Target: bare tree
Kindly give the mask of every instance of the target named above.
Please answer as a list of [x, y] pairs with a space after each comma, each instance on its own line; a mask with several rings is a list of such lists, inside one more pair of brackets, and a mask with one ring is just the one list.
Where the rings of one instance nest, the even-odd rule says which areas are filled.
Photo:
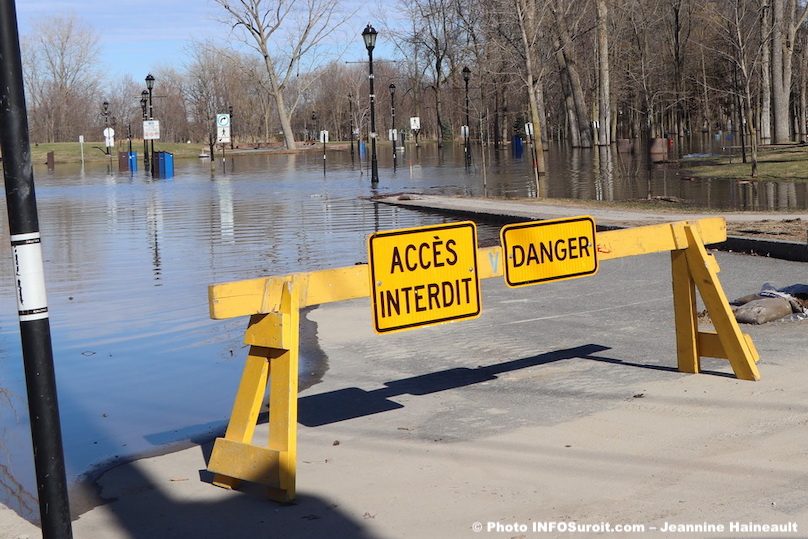
[[611, 113], [609, 53], [607, 25], [608, 21], [608, 9], [606, 0], [597, 0], [597, 14], [598, 92], [599, 122], [600, 126], [598, 132], [598, 145], [607, 146], [611, 144]]
[[772, 80], [772, 106], [774, 114], [774, 143], [787, 143], [790, 139], [790, 97], [792, 81], [792, 69], [793, 55], [796, 44], [796, 35], [798, 29], [808, 17], [808, 5], [802, 6], [797, 13], [797, 0], [772, 0], [772, 56], [771, 60]]
[[32, 119], [32, 134], [34, 138], [50, 142], [70, 140], [95, 125], [101, 105], [96, 93], [100, 78], [97, 71], [96, 56], [98, 37], [93, 29], [83, 24], [73, 16], [55, 16], [38, 21], [33, 30], [23, 41], [26, 77], [26, 93]]
[[286, 146], [289, 150], [295, 147], [295, 138], [289, 115], [294, 111], [294, 103], [290, 108], [286, 102], [285, 93], [304, 56], [314, 50], [324, 39], [345, 22], [346, 17], [339, 17], [339, 0], [306, 0], [302, 2], [291, 0], [215, 0], [229, 15], [233, 27], [244, 31], [244, 41], [261, 55], [268, 80], [268, 91], [274, 99]]

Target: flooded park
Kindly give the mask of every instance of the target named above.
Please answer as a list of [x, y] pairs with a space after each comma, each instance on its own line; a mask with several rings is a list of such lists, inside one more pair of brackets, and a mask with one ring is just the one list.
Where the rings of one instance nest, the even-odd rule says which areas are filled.
[[[529, 151], [516, 158], [509, 151], [475, 151], [471, 168], [464, 167], [463, 145], [409, 147], [398, 152], [395, 170], [389, 146], [379, 149], [379, 187], [372, 189], [365, 161], [345, 150], [327, 152], [325, 165], [320, 147], [297, 153], [229, 154], [224, 158], [177, 161], [173, 179], [154, 179], [144, 170], [133, 173], [111, 171], [105, 163], [57, 164], [53, 172], [38, 164], [35, 172], [68, 479], [71, 486], [114, 463], [210, 439], [224, 431], [247, 350], [241, 341], [247, 320], [210, 321], [206, 286], [213, 283], [367, 262], [365, 239], [374, 231], [445, 222], [449, 217], [378, 205], [368, 199], [377, 193], [424, 192], [477, 196], [537, 197]], [[650, 164], [646, 158], [610, 150], [574, 150], [553, 146], [546, 152], [548, 173], [537, 188], [541, 198], [601, 201], [672, 200], [714, 210], [791, 210], [808, 208], [808, 190], [804, 183], [682, 179], [675, 164]], [[11, 270], [3, 270], [0, 318], [0, 501], [32, 521], [38, 517], [22, 361]], [[327, 376], [328, 360], [317, 353], [315, 334], [308, 329], [301, 364], [301, 389]], [[480, 224], [480, 242], [496, 242], [498, 227]], [[0, 220], [7, 236], [7, 218]]]

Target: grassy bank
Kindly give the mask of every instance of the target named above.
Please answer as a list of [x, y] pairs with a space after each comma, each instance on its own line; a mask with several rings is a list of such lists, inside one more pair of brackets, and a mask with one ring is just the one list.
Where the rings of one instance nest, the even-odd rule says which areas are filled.
[[758, 153], [758, 172], [756, 177], [751, 177], [751, 161], [747, 155], [747, 163], [743, 163], [739, 149], [735, 150], [736, 155], [731, 157], [725, 156], [707, 159], [686, 159], [681, 161], [681, 170], [680, 175], [684, 177], [750, 180], [785, 180], [808, 181], [808, 147], [802, 146], [788, 145], [790, 146], [770, 146], [760, 149]]
[[[54, 151], [54, 159], [56, 163], [81, 163], [81, 149], [78, 142], [71, 143], [41, 143], [31, 145], [33, 164], [42, 164], [46, 163], [48, 152]], [[208, 152], [208, 145], [197, 143], [186, 144], [180, 143], [166, 143], [155, 140], [155, 151], [165, 151], [173, 153], [176, 159], [189, 158], [197, 158], [201, 152]], [[103, 151], [104, 141], [84, 141], [84, 156], [85, 162], [105, 162], [108, 158]], [[262, 145], [258, 147], [253, 144], [245, 144], [233, 152], [242, 154], [247, 153], [271, 152], [288, 153], [281, 145], [277, 144], [270, 146]], [[348, 142], [335, 141], [328, 144], [328, 151], [348, 149]], [[308, 144], [298, 142], [299, 148], [292, 151], [320, 150], [322, 145], [317, 144]], [[143, 152], [143, 140], [132, 140], [132, 149], [141, 159]], [[125, 139], [116, 145], [113, 151], [113, 159], [115, 159], [118, 151], [128, 151], [128, 145]], [[220, 152], [220, 146], [216, 145], [216, 153]], [[228, 146], [226, 152], [231, 152]]]
[[[54, 151], [54, 159], [56, 163], [76, 163], [81, 161], [81, 149], [78, 142], [72, 143], [46, 143], [32, 144], [32, 160], [34, 164], [42, 164], [46, 162], [48, 152]], [[174, 153], [175, 158], [197, 157], [202, 149], [202, 145], [195, 144], [164, 143], [155, 141], [155, 151], [166, 151]], [[103, 152], [104, 148], [104, 141], [84, 141], [84, 156], [85, 162], [104, 161], [108, 158]], [[132, 149], [141, 157], [143, 152], [143, 141], [132, 140]], [[128, 145], [125, 140], [122, 144], [117, 144], [113, 151], [113, 160], [117, 151], [128, 151]]]

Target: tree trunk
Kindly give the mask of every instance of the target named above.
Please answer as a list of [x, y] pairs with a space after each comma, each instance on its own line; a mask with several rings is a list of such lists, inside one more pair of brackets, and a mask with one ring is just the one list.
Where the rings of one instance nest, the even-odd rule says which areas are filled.
[[555, 47], [557, 51], [555, 55], [558, 66], [562, 89], [565, 100], [566, 119], [569, 129], [569, 141], [573, 147], [581, 147], [581, 135], [577, 118], [574, 99], [572, 95], [571, 86], [568, 73], [568, 66], [565, 57], [560, 49], [560, 44], [558, 40], [555, 40]]
[[774, 117], [774, 143], [783, 143], [788, 141], [788, 97], [784, 96], [783, 79], [783, 52], [784, 0], [772, 0], [772, 47], [771, 64], [772, 78], [771, 82], [772, 90], [772, 105]]
[[525, 55], [526, 84], [529, 98], [530, 115], [533, 126], [533, 133], [536, 168], [537, 196], [541, 192], [538, 175], [545, 173], [542, 128], [543, 118], [539, 112], [539, 105], [537, 96], [536, 85], [540, 85], [541, 81], [537, 79], [533, 63], [532, 48], [527, 35], [527, 27], [533, 28], [533, 18], [523, 0], [516, 0], [515, 5], [517, 11], [520, 29]]
[[294, 134], [292, 129], [282, 90], [279, 86], [279, 81], [273, 64], [268, 54], [264, 52], [264, 59], [270, 86], [270, 93], [274, 98], [280, 123], [284, 137], [285, 145], [288, 150], [295, 149], [296, 146]]
[[577, 71], [573, 57], [573, 43], [566, 24], [566, 20], [561, 15], [558, 9], [553, 9], [555, 17], [557, 34], [561, 44], [560, 53], [563, 57], [575, 106], [575, 114], [577, 121], [580, 138], [580, 147], [588, 148], [592, 147], [592, 137], [591, 126], [588, 115], [589, 111], [586, 102], [580, 77]]
[[609, 55], [607, 25], [608, 14], [606, 0], [597, 0], [597, 30], [598, 52], [598, 80], [599, 114], [598, 145], [607, 146], [611, 144], [611, 106], [609, 76]]
[[760, 122], [759, 126], [760, 138], [762, 144], [771, 144], [771, 90], [772, 86], [771, 79], [771, 42], [769, 38], [771, 30], [771, 13], [766, 3], [770, 0], [760, 0], [763, 5], [762, 10], [762, 15], [760, 28], [761, 32], [761, 93]]

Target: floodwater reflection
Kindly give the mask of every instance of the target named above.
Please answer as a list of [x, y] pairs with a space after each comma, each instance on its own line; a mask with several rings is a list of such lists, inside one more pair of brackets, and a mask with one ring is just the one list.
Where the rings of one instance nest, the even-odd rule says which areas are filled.
[[[376, 204], [364, 199], [374, 194], [416, 191], [509, 197], [535, 196], [537, 188], [528, 151], [516, 160], [505, 150], [473, 148], [472, 168], [464, 170], [462, 145], [438, 150], [434, 145], [407, 146], [394, 173], [391, 152], [379, 151], [380, 183], [378, 190], [371, 190], [366, 161], [352, 160], [348, 151], [328, 153], [327, 173], [323, 175], [320, 149], [295, 155], [264, 154], [228, 156], [227, 167], [207, 161], [177, 161], [173, 180], [152, 180], [146, 173], [108, 173], [106, 164], [58, 165], [53, 173], [35, 170], [68, 475], [72, 484], [89, 471], [122, 459], [166, 449], [173, 444], [212, 437], [224, 430], [246, 353], [242, 340], [246, 320], [210, 321], [206, 287], [212, 283], [366, 262], [365, 237], [374, 231], [447, 222], [450, 218]], [[641, 154], [618, 154], [614, 149], [570, 150], [554, 146], [545, 154], [548, 173], [539, 184], [542, 196], [602, 200], [642, 199], [651, 196], [675, 196], [710, 208], [799, 209], [806, 208], [806, 185], [789, 182], [750, 184], [716, 181], [682, 181], [668, 164], [649, 166]], [[0, 500], [29, 519], [37, 518], [27, 407], [11, 268], [5, 264], [0, 278]], [[327, 367], [309, 338], [301, 354], [301, 388], [313, 384]], [[480, 226], [479, 241], [496, 242], [499, 228]], [[8, 260], [10, 247], [3, 241], [0, 256]], [[7, 218], [1, 218], [0, 227], [7, 238]]]

